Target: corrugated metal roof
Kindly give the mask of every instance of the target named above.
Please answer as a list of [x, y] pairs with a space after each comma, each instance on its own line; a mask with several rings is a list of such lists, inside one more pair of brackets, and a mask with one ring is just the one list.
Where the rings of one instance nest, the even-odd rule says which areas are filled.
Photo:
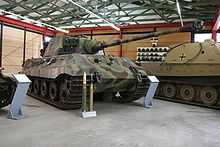
[[[140, 24], [159, 23], [169, 23], [179, 21], [178, 13], [176, 7], [176, 0], [76, 0], [73, 2], [76, 2], [87, 9], [116, 25]], [[67, 26], [71, 26], [74, 28], [94, 26], [106, 26], [106, 22], [87, 13], [85, 11], [74, 5], [67, 0], [0, 0], [0, 9], [24, 16], [36, 20], [55, 26], [60, 27]], [[196, 19], [200, 19], [208, 21], [211, 21], [217, 10], [220, 4], [220, 0], [209, 0], [211, 1], [203, 0], [179, 0], [180, 5], [183, 19], [184, 21]]]

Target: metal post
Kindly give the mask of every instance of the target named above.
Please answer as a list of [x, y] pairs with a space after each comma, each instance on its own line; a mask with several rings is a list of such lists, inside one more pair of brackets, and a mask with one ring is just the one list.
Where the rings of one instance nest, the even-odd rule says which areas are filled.
[[30, 80], [26, 75], [22, 74], [12, 74], [17, 84], [17, 86], [13, 97], [12, 100], [8, 113], [7, 118], [17, 120], [22, 119], [24, 117], [22, 111], [22, 106], [25, 101], [27, 91], [29, 87], [29, 85], [31, 82]]
[[43, 45], [46, 41], [45, 40], [45, 34], [42, 34]]
[[85, 112], [86, 112], [87, 108], [87, 104], [86, 100], [87, 94], [86, 79], [86, 72], [84, 72], [83, 75], [83, 85], [82, 98], [82, 111]]
[[217, 31], [216, 30], [212, 30], [212, 39], [215, 41], [217, 41]]
[[1, 22], [0, 36], [0, 67], [2, 67], [2, 56], [3, 42], [3, 22]]
[[193, 31], [191, 31], [191, 43], [195, 42], [195, 32]]
[[[124, 56], [123, 55], [123, 47], [121, 43], [120, 45], [120, 57]], [[123, 38], [122, 34], [122, 30], [121, 28], [119, 36], [120, 40], [124, 39]]]
[[83, 80], [83, 105], [82, 103], [83, 107], [82, 105], [83, 109], [82, 110], [81, 115], [83, 118], [96, 117], [96, 111], [93, 110], [93, 76], [91, 73], [91, 77], [90, 90], [90, 94], [89, 105], [90, 103], [89, 108], [88, 112], [87, 109], [86, 94], [86, 74], [84, 71]]
[[23, 53], [23, 65], [25, 61], [26, 47], [26, 27], [24, 30], [24, 40]]
[[215, 16], [212, 21], [212, 39], [215, 41], [217, 41], [217, 32], [219, 28], [220, 24], [220, 7], [219, 7]]
[[91, 30], [90, 40], [91, 39], [93, 39], [93, 30]]
[[144, 98], [144, 107], [147, 108], [151, 108], [153, 105], [152, 100], [153, 102], [153, 98], [155, 95], [155, 93], [159, 83], [159, 80], [154, 76], [148, 76], [149, 82], [150, 80], [150, 85], [147, 92], [146, 96]]
[[91, 77], [90, 90], [90, 110], [88, 111], [93, 111], [93, 75], [91, 73]]

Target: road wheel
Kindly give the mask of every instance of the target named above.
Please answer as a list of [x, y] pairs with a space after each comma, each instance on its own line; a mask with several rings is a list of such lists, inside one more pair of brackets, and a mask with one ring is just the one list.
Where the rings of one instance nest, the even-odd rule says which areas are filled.
[[65, 103], [65, 102], [67, 99], [69, 95], [69, 94], [66, 84], [62, 83], [64, 84], [61, 84], [59, 92], [59, 96], [60, 100], [61, 103]]
[[43, 97], [47, 96], [48, 88], [46, 81], [41, 81], [40, 92], [42, 97], [43, 95]]
[[40, 89], [39, 80], [34, 80], [33, 83], [33, 93], [36, 95], [38, 95]]
[[58, 91], [57, 90], [57, 86], [55, 82], [51, 82], [49, 85], [49, 96], [52, 101], [58, 100], [57, 99], [57, 95]]
[[185, 86], [182, 86], [180, 90], [180, 94], [181, 98], [187, 101], [193, 101], [195, 94], [195, 90], [192, 86], [188, 85], [183, 85]]
[[165, 84], [162, 88], [165, 98], [166, 97], [170, 98], [174, 98], [176, 94], [176, 87], [172, 84]]
[[160, 96], [161, 90], [160, 89], [160, 85], [159, 85], [156, 90], [155, 95], [156, 96]]
[[27, 93], [29, 93], [29, 94], [33, 92], [33, 82], [31, 82], [28, 89]]
[[218, 94], [216, 89], [212, 87], [206, 87], [202, 88], [200, 93], [200, 97], [203, 103], [209, 105], [213, 105], [217, 103], [218, 99]]
[[12, 99], [12, 90], [9, 85], [8, 89], [3, 89], [5, 88], [0, 87], [0, 108], [6, 106], [10, 104]]

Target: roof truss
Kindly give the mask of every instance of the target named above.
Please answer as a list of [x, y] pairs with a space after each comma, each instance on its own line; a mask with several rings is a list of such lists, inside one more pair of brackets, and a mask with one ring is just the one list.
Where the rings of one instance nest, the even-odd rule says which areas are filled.
[[[97, 14], [101, 16], [105, 19], [117, 25], [141, 24], [154, 23], [169, 23], [179, 21], [179, 17], [176, 8], [176, 0], [74, 0], [84, 7]], [[18, 14], [36, 20], [55, 26], [59, 27], [64, 26], [71, 26], [76, 28], [88, 26], [103, 26], [107, 24], [103, 21], [87, 13], [81, 9], [70, 3], [66, 0], [0, 0], [0, 9]], [[214, 0], [210, 1], [204, 0], [179, 0], [183, 19], [185, 20], [200, 19], [208, 21], [211, 21], [216, 12], [216, 11], [220, 4], [219, 0]]]

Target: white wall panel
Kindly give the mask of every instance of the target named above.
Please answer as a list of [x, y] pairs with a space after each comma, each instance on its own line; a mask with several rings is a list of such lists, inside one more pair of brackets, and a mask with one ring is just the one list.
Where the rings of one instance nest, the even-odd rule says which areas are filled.
[[24, 31], [22, 30], [6, 26], [4, 26], [3, 29], [3, 42], [2, 59], [2, 66], [3, 66], [5, 70], [2, 72], [7, 73], [16, 73], [20, 71], [21, 71], [22, 60], [23, 56], [23, 52], [24, 42], [23, 44], [24, 36]]
[[[3, 66], [5, 70], [2, 72], [7, 73], [16, 73], [22, 70], [23, 59], [24, 41], [24, 30], [19, 29], [7, 26], [4, 26], [3, 29], [3, 36], [2, 65]], [[40, 49], [42, 49], [42, 35], [28, 31], [26, 31], [26, 40], [25, 59], [33, 58], [37, 58], [40, 57]]]

